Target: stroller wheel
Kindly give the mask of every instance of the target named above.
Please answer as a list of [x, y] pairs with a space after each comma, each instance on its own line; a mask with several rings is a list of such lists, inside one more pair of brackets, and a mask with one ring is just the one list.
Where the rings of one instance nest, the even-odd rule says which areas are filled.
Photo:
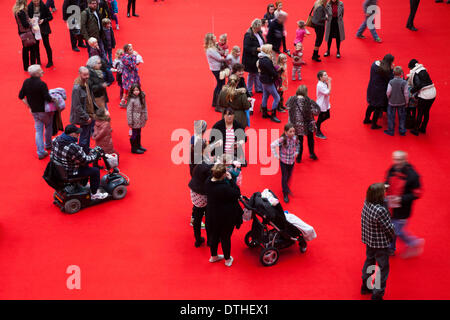
[[299, 246], [300, 252], [301, 253], [305, 253], [307, 251], [307, 247], [306, 243], [303, 245]]
[[260, 258], [261, 263], [265, 266], [273, 266], [278, 260], [279, 256], [279, 252], [276, 248], [272, 247], [267, 247], [269, 248], [265, 248], [261, 251]]
[[245, 239], [244, 240], [246, 245], [250, 248], [254, 248], [258, 246], [258, 244], [257, 242], [253, 240], [252, 232], [250, 231], [245, 235]]

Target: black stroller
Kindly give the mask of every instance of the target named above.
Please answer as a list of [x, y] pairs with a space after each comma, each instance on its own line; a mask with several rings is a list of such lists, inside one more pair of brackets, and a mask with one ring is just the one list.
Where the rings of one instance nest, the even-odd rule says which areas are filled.
[[[252, 227], [245, 237], [245, 243], [250, 248], [261, 246], [262, 250], [260, 254], [260, 262], [265, 266], [272, 266], [278, 261], [279, 255], [279, 250], [289, 247], [298, 241], [300, 253], [305, 253], [307, 248], [307, 244], [301, 231], [293, 225], [287, 221], [282, 207], [280, 203], [273, 207], [267, 200], [262, 197], [260, 192], [255, 192], [250, 199], [244, 196], [241, 197], [240, 201], [245, 208], [252, 211]], [[270, 191], [275, 196], [274, 192]]]

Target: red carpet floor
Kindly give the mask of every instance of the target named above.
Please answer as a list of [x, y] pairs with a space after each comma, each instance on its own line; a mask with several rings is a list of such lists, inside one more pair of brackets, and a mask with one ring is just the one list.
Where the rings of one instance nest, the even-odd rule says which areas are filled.
[[[264, 268], [259, 261], [259, 250], [247, 249], [242, 239], [251, 226], [246, 222], [232, 237], [232, 251], [235, 261], [232, 267], [208, 263], [209, 251], [206, 247], [194, 249], [192, 229], [188, 225], [191, 207], [187, 185], [189, 177], [187, 165], [173, 165], [170, 156], [175, 143], [170, 140], [172, 131], [178, 128], [192, 129], [194, 119], [205, 118], [210, 126], [220, 118], [210, 107], [214, 79], [208, 68], [202, 44], [205, 32], [228, 33], [230, 45], [242, 45], [243, 36], [253, 18], [263, 16], [266, 1], [172, 1], [158, 2], [137, 0], [137, 12], [141, 17], [128, 19], [125, 15], [126, 1], [120, 2], [120, 30], [115, 33], [119, 46], [130, 41], [145, 60], [140, 72], [148, 98], [150, 120], [143, 132], [143, 145], [150, 150], [143, 156], [131, 155], [129, 148], [125, 111], [119, 109], [118, 89], [115, 85], [109, 88], [114, 143], [121, 156], [121, 168], [132, 180], [125, 200], [104, 204], [84, 210], [75, 215], [63, 215], [52, 203], [52, 190], [41, 177], [47, 162], [38, 160], [35, 153], [33, 119], [17, 96], [22, 82], [28, 75], [22, 71], [20, 41], [11, 11], [12, 1], [2, 2], [0, 16], [3, 26], [3, 49], [0, 53], [3, 69], [1, 92], [4, 99], [0, 127], [2, 182], [0, 186], [0, 298], [7, 299], [360, 299], [360, 275], [365, 249], [360, 240], [360, 214], [367, 185], [382, 180], [390, 162], [391, 152], [397, 149], [408, 150], [411, 162], [422, 176], [424, 197], [416, 202], [409, 230], [426, 239], [425, 252], [421, 257], [409, 260], [393, 257], [385, 299], [449, 299], [450, 278], [445, 274], [450, 267], [448, 253], [450, 213], [447, 197], [449, 181], [448, 169], [450, 153], [448, 121], [450, 114], [448, 54], [450, 30], [444, 24], [450, 17], [450, 6], [422, 0], [416, 19], [417, 33], [410, 32], [404, 27], [409, 11], [408, 1], [381, 1], [382, 44], [354, 38], [362, 17], [361, 0], [346, 0], [345, 25], [347, 38], [342, 45], [342, 60], [335, 59], [335, 51], [321, 63], [311, 63], [314, 36], [305, 39], [305, 53], [308, 64], [303, 71], [304, 82], [315, 99], [316, 72], [325, 68], [333, 79], [331, 119], [323, 125], [329, 140], [316, 142], [318, 162], [307, 160], [295, 166], [292, 187], [294, 195], [285, 207], [315, 227], [318, 238], [310, 243], [307, 254], [301, 255], [296, 246], [284, 250], [276, 267]], [[406, 69], [409, 59], [415, 58], [424, 63], [436, 85], [438, 94], [432, 109], [428, 133], [421, 136], [391, 137], [362, 125], [370, 63], [392, 52], [396, 63]], [[70, 93], [78, 67], [87, 61], [87, 52], [75, 53], [70, 50], [68, 32], [61, 18], [62, 0], [58, 0], [51, 35], [55, 67], [45, 71], [44, 79], [50, 88], [62, 86]], [[252, 165], [244, 171], [242, 192], [247, 195], [267, 187], [280, 194], [280, 175], [259, 176], [260, 165]], [[289, 46], [293, 42], [297, 20], [306, 18], [312, 1], [284, 1], [284, 8], [289, 14], [287, 25]], [[81, 290], [68, 290], [66, 269], [70, 264], [81, 267]], [[252, 128], [281, 128], [287, 120], [287, 114], [280, 115], [283, 124], [278, 125], [262, 119], [257, 111], [252, 120]], [[291, 83], [288, 94], [293, 94], [299, 82]], [[45, 49], [41, 46], [42, 63], [46, 64]], [[67, 109], [63, 115], [66, 124], [70, 115]]]

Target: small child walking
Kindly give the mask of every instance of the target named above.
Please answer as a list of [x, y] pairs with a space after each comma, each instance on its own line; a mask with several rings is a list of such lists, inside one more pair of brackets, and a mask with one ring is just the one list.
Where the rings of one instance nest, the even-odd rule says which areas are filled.
[[143, 148], [141, 144], [141, 130], [145, 125], [148, 119], [147, 107], [146, 103], [145, 94], [141, 89], [139, 84], [135, 83], [131, 87], [128, 94], [127, 113], [127, 119], [129, 127], [132, 129], [132, 134], [130, 138], [131, 152], [137, 154], [143, 154], [147, 149]]
[[306, 64], [303, 59], [303, 46], [302, 42], [298, 42], [295, 46], [295, 50], [292, 55], [293, 60], [292, 79], [295, 82], [296, 78], [298, 74], [298, 81], [302, 80], [301, 73], [302, 65]]
[[295, 133], [295, 129], [293, 124], [287, 123], [284, 128], [284, 132], [280, 138], [271, 143], [271, 149], [273, 154], [276, 158], [280, 160], [280, 165], [282, 177], [282, 190], [285, 204], [289, 202], [289, 198], [288, 195], [292, 193], [288, 185], [291, 177], [296, 158], [299, 153], [300, 147], [299, 141]]
[[403, 69], [399, 66], [395, 66], [393, 70], [394, 78], [389, 82], [387, 90], [388, 104], [387, 112], [388, 120], [388, 129], [383, 132], [393, 137], [395, 129], [395, 121], [396, 113], [398, 114], [399, 122], [399, 134], [403, 137], [406, 133], [406, 108], [409, 102], [409, 94], [408, 85], [407, 81], [403, 79]]
[[115, 54], [115, 59], [113, 62], [113, 69], [115, 70], [116, 74], [116, 80], [118, 85], [120, 89], [120, 99], [122, 99], [124, 90], [123, 88], [122, 79], [122, 75], [123, 67], [122, 58], [124, 54], [124, 53], [123, 49], [118, 49]]
[[301, 20], [297, 22], [298, 28], [296, 31], [296, 37], [294, 41], [294, 46], [298, 44], [296, 43], [303, 43], [304, 37], [311, 34], [310, 33], [306, 28], [305, 23], [303, 20]]
[[100, 147], [104, 150], [106, 154], [110, 154], [117, 153], [114, 148], [112, 140], [112, 130], [110, 122], [111, 120], [109, 112], [104, 108], [98, 108], [95, 114], [95, 121], [94, 132], [92, 137], [95, 141], [96, 145]]
[[112, 65], [112, 49], [114, 49], [116, 45], [115, 37], [114, 36], [114, 32], [112, 28], [112, 24], [110, 19], [106, 18], [105, 17], [102, 21], [103, 30], [104, 36], [104, 41], [105, 39], [104, 45], [108, 60], [111, 65]]
[[286, 112], [286, 109], [284, 105], [284, 92], [288, 90], [287, 64], [287, 55], [281, 52], [278, 56], [276, 63], [274, 66], [279, 75], [278, 79], [275, 81], [275, 85], [277, 89], [277, 91], [280, 97], [280, 100], [277, 109], [280, 112]]
[[331, 79], [328, 75], [326, 71], [322, 70], [317, 73], [318, 82], [316, 88], [316, 101], [320, 108], [320, 113], [318, 117], [316, 125], [317, 127], [316, 137], [323, 139], [327, 139], [327, 137], [323, 134], [321, 130], [321, 126], [323, 122], [330, 118], [330, 103], [331, 83]]

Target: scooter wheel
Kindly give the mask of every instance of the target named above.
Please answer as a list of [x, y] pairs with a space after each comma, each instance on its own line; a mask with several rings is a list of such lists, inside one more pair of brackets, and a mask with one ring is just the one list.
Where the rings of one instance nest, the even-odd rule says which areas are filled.
[[67, 201], [64, 206], [64, 212], [71, 214], [77, 213], [81, 208], [81, 202], [77, 199], [72, 199], [68, 201]]
[[127, 187], [123, 185], [120, 185], [113, 189], [112, 195], [113, 199], [118, 200], [122, 199], [126, 196], [127, 192]]

